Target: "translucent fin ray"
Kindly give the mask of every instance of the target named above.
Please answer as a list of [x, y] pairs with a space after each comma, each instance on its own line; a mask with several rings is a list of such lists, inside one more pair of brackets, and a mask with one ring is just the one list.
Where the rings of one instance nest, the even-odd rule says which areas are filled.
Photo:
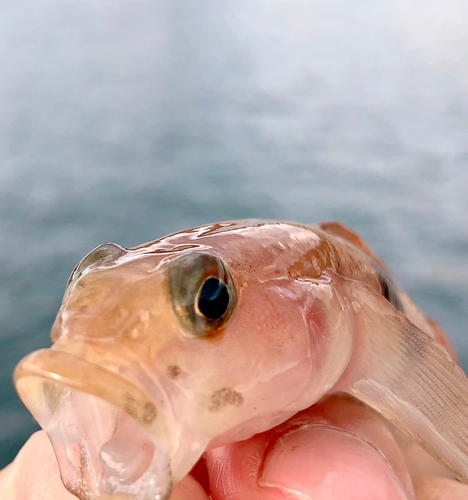
[[357, 359], [349, 380], [348, 392], [375, 410], [405, 432], [452, 472], [461, 481], [468, 483], [468, 381], [465, 374], [442, 345], [417, 328], [405, 317], [366, 285], [339, 278], [338, 286], [343, 285], [356, 313], [358, 333]]

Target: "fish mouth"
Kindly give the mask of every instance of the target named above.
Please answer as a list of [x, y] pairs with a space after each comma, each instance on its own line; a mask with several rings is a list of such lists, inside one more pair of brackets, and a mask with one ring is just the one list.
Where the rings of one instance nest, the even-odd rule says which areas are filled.
[[108, 499], [117, 500], [167, 500], [172, 490], [171, 457], [174, 451], [175, 440], [169, 439], [165, 417], [148, 392], [120, 375], [74, 355], [52, 349], [43, 349], [29, 355], [20, 362], [14, 373], [15, 387], [22, 401], [48, 435], [56, 454], [63, 482], [69, 491], [82, 500]]

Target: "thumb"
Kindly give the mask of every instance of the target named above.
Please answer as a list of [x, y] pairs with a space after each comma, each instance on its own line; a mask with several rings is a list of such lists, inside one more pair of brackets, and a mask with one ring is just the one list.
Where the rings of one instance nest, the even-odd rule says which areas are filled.
[[339, 498], [343, 500], [411, 500], [415, 498], [410, 478], [403, 458], [390, 432], [383, 421], [373, 411], [350, 399], [336, 397], [300, 413], [279, 427], [240, 443], [236, 443], [212, 451], [207, 454], [207, 464], [210, 477], [210, 490], [214, 500], [277, 500], [296, 499], [332, 500]]

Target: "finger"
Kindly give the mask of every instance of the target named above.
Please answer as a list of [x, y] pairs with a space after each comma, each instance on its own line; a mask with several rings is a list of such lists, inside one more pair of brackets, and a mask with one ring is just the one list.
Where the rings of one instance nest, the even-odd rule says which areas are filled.
[[170, 500], [209, 500], [209, 497], [201, 486], [192, 476], [189, 475], [185, 477], [176, 485], [170, 498]]
[[[77, 500], [75, 496], [66, 490], [61, 481], [58, 467], [53, 449], [45, 432], [39, 431], [31, 436], [20, 451], [13, 463], [0, 472], [0, 490], [2, 499], [15, 500]], [[208, 497], [198, 482], [192, 476], [188, 476], [176, 485], [170, 500], [208, 500]]]
[[210, 477], [210, 491], [214, 500], [282, 500], [294, 498], [321, 500], [382, 500], [390, 498], [397, 500], [414, 499], [414, 493], [404, 460], [390, 432], [380, 418], [370, 410], [350, 399], [330, 398], [327, 402], [301, 413], [277, 429], [255, 436], [246, 442], [238, 443], [214, 450], [207, 454], [207, 464]]
[[0, 473], [0, 489], [4, 498], [11, 500], [77, 500], [63, 486], [53, 450], [47, 437], [43, 431], [39, 431], [31, 436], [12, 463]]

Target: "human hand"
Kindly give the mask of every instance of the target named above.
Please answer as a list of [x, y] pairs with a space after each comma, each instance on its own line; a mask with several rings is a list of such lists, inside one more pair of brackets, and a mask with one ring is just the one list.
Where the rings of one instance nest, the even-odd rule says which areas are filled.
[[[247, 440], [209, 451], [193, 472], [176, 485], [170, 500], [259, 500], [312, 499], [317, 500], [467, 500], [468, 487], [449, 478], [439, 476], [447, 473], [421, 450], [392, 432], [387, 425], [377, 414], [351, 399], [334, 397], [302, 412], [278, 427]], [[53, 451], [46, 434], [42, 431], [33, 435], [24, 446], [13, 463], [0, 473], [1, 498], [7, 500], [77, 500], [62, 485]]]

